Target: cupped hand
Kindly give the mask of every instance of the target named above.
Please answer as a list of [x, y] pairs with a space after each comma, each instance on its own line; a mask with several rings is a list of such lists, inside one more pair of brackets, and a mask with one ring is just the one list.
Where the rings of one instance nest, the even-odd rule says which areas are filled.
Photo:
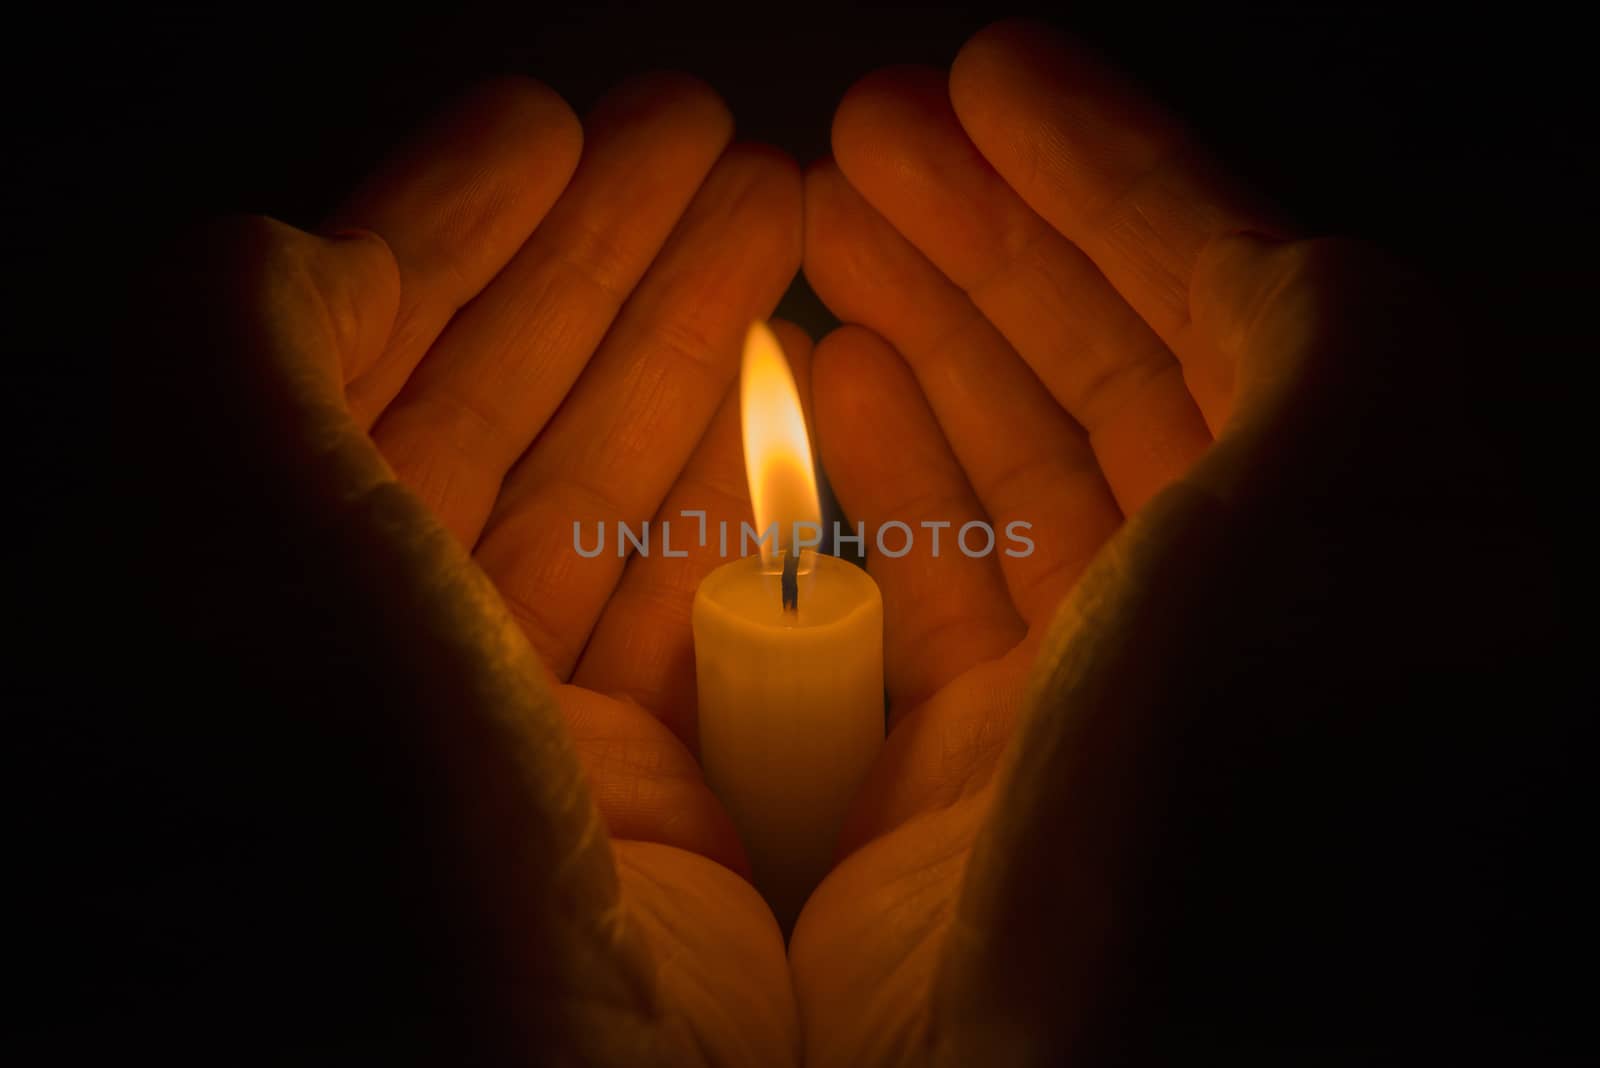
[[[1085, 52], [1042, 26], [1009, 21], [980, 32], [948, 71], [895, 68], [869, 75], [848, 93], [833, 121], [833, 156], [807, 173], [805, 275], [845, 326], [818, 343], [812, 366], [820, 451], [845, 512], [872, 531], [893, 520], [912, 526], [919, 543], [901, 558], [867, 552], [884, 597], [891, 732], [847, 827], [844, 858], [802, 912], [789, 950], [810, 1064], [1061, 1063], [1116, 1023], [1141, 891], [1132, 858], [1157, 838], [1140, 802], [1163, 787], [1164, 768], [1139, 745], [1182, 721], [1184, 704], [1206, 701], [1201, 676], [1183, 680], [1180, 666], [1246, 632], [1229, 601], [1249, 602], [1254, 581], [1219, 547], [1236, 527], [1238, 544], [1309, 553], [1313, 533], [1353, 559], [1366, 550], [1358, 518], [1420, 471], [1416, 442], [1434, 440], [1402, 405], [1372, 399], [1427, 382], [1425, 351], [1448, 350], [1448, 339], [1404, 330], [1412, 286], [1361, 248], [1335, 242], [1290, 242], [1283, 222], [1208, 161], [1177, 124]], [[999, 538], [986, 555], [967, 556], [955, 537], [965, 524], [983, 521]], [[1319, 563], [1301, 558], [1274, 578], [1285, 591], [1317, 579]], [[1296, 608], [1252, 624], [1289, 626]], [[1199, 588], [1220, 592], [1217, 604], [1196, 603]], [[1005, 536], [1019, 522], [1032, 550]]]
[[[611, 92], [582, 124], [548, 88], [506, 79], [471, 92], [398, 153], [337, 210], [319, 238], [264, 219], [222, 226], [212, 258], [255, 357], [238, 357], [260, 402], [277, 469], [313, 472], [317, 495], [391, 568], [391, 625], [411, 635], [415, 655], [389, 664], [395, 679], [427, 676], [415, 688], [452, 762], [433, 789], [459, 801], [451, 849], [465, 851], [458, 898], [483, 936], [462, 983], [486, 1007], [483, 1034], [502, 1057], [572, 1056], [582, 1063], [792, 1063], [798, 1030], [780, 930], [747, 879], [738, 837], [696, 767], [690, 605], [700, 577], [719, 561], [678, 509], [701, 509], [709, 526], [748, 518], [734, 381], [748, 324], [768, 316], [800, 265], [802, 180], [794, 162], [762, 146], [730, 143], [732, 119], [716, 95], [692, 78], [644, 77]], [[623, 557], [617, 523], [652, 528], [654, 552]], [[810, 343], [794, 326], [776, 324], [790, 356], [802, 366]], [[663, 554], [661, 519], [675, 519], [673, 555]], [[574, 550], [600, 537], [605, 551], [586, 558]], [[397, 716], [372, 731], [399, 732]]]

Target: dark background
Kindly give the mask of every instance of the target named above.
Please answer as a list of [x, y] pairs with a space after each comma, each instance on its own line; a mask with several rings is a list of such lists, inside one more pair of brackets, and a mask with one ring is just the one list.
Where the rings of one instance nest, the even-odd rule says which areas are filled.
[[[147, 539], [204, 538], [205, 531], [169, 529], [140, 505], [140, 426], [164, 415], [129, 386], [164, 357], [160, 345], [129, 337], [129, 296], [168, 243], [192, 221], [223, 212], [261, 212], [311, 227], [379, 156], [447, 95], [484, 75], [515, 70], [546, 80], [582, 113], [610, 84], [643, 68], [674, 67], [702, 75], [730, 101], [743, 137], [773, 142], [806, 162], [826, 152], [831, 110], [855, 77], [889, 62], [947, 64], [967, 35], [1002, 13], [1043, 14], [1140, 77], [1226, 159], [1314, 231], [1366, 236], [1415, 261], [1447, 287], [1453, 311], [1483, 343], [1458, 368], [1483, 410], [1483, 434], [1509, 455], [1529, 489], [1525, 521], [1575, 584], [1591, 486], [1585, 388], [1595, 356], [1593, 93], [1589, 37], [1561, 7], [1449, 5], [1437, 9], [1221, 2], [1173, 6], [1115, 3], [985, 10], [974, 6], [863, 10], [804, 4], [790, 8], [587, 5], [559, 11], [528, 4], [424, 10], [398, 3], [360, 15], [285, 5], [234, 6], [223, 12], [60, 12], [47, 28], [15, 26], [4, 47], [7, 296], [15, 308], [5, 319], [11, 527], [23, 537], [10, 589], [22, 639], [9, 681], [16, 791], [23, 890], [38, 892], [16, 917], [41, 950], [14, 965], [47, 1011], [35, 1028], [59, 1039], [138, 985], [143, 968], [194, 959], [181, 934], [147, 931], [123, 945], [103, 901], [128, 871], [202, 852], [229, 832], [170, 799], [149, 800], [208, 761], [204, 746], [123, 750], [128, 730], [163, 693], [162, 673], [188, 670], [132, 590], [144, 584], [133, 547]], [[1570, 687], [1589, 657], [1552, 650], [1548, 676], [1528, 680], [1527, 702], [1593, 708]], [[779, 310], [820, 335], [831, 320], [799, 280]], [[237, 1036], [241, 1019], [271, 1028], [271, 1010], [235, 1005], [196, 1028]], [[194, 909], [229, 932], [255, 923], [174, 898], [168, 885], [156, 910]], [[1488, 560], [1463, 582], [1516, 583], [1519, 560]], [[1464, 717], [1517, 717], [1519, 709], [1463, 707]], [[121, 1010], [119, 1028], [146, 1011], [136, 997]], [[1586, 813], [1561, 814], [1586, 829]]]

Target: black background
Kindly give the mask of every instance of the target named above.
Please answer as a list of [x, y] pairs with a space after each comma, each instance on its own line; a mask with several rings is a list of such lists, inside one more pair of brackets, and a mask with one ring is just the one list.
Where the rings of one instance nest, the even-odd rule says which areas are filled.
[[[358, 14], [282, 5], [231, 7], [223, 12], [58, 12], [48, 28], [14, 26], [6, 44], [8, 224], [6, 234], [10, 525], [23, 539], [12, 586], [22, 660], [9, 673], [22, 843], [22, 887], [40, 894], [18, 917], [42, 950], [17, 965], [59, 1029], [102, 1014], [97, 998], [143, 966], [125, 958], [102, 975], [100, 934], [75, 906], [90, 883], [149, 860], [139, 777], [106, 773], [107, 755], [158, 690], [128, 685], [163, 657], [176, 657], [128, 591], [130, 548], [141, 540], [205, 536], [167, 528], [139, 506], [140, 423], [163, 418], [159, 408], [132, 411], [125, 387], [163, 354], [124, 333], [137, 280], [183, 228], [208, 215], [249, 210], [311, 227], [381, 154], [445, 97], [483, 75], [518, 70], [561, 91], [581, 114], [614, 81], [639, 70], [669, 66], [702, 75], [730, 101], [742, 137], [773, 142], [805, 162], [826, 153], [831, 110], [854, 78], [888, 62], [947, 64], [967, 35], [1002, 13], [1037, 13], [1080, 36], [1143, 80], [1241, 172], [1315, 232], [1366, 236], [1419, 263], [1450, 291], [1452, 309], [1484, 343], [1459, 369], [1481, 403], [1483, 434], [1514, 459], [1531, 491], [1526, 522], [1548, 553], [1586, 537], [1585, 498], [1592, 492], [1586, 388], [1594, 358], [1593, 66], [1575, 15], [1556, 7], [1449, 5], [1435, 9], [1222, 3], [1171, 7], [1116, 3], [991, 11], [970, 7], [883, 9], [589, 5], [563, 10], [528, 4], [424, 10], [402, 4]], [[1587, 660], [1552, 650], [1548, 676], [1529, 682], [1527, 701], [1588, 707], [1569, 686]], [[779, 310], [819, 335], [831, 320], [800, 281]], [[159, 752], [147, 774], [162, 779], [206, 760], [200, 747]], [[1516, 582], [1517, 560], [1488, 560], [1463, 582]], [[1463, 707], [1464, 717], [1516, 716], [1516, 709]], [[163, 849], [183, 852], [183, 827], [165, 832]]]

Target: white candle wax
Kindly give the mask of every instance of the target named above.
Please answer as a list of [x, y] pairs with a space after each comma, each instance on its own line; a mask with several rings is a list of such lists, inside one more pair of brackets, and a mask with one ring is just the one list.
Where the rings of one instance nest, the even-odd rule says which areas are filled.
[[784, 929], [789, 931], [804, 902], [833, 862], [841, 822], [884, 738], [883, 613], [879, 589], [865, 571], [837, 558], [806, 552], [798, 578], [796, 611], [783, 609], [780, 578], [757, 554], [719, 567], [701, 582], [693, 606], [701, 762], [710, 786], [727, 808], [745, 846], [756, 882]]

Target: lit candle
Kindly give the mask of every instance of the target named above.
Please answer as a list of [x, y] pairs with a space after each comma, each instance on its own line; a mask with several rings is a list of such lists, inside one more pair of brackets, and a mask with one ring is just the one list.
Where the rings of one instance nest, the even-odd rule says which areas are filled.
[[749, 856], [756, 883], [786, 931], [832, 862], [843, 817], [883, 740], [882, 601], [875, 583], [861, 568], [808, 548], [820, 540], [820, 509], [815, 475], [798, 392], [779, 343], [766, 325], [757, 323], [747, 335], [741, 374], [741, 409], [746, 467], [757, 533], [769, 533], [758, 553], [721, 566], [702, 581], [693, 606], [701, 762], [709, 784], [728, 810]]

